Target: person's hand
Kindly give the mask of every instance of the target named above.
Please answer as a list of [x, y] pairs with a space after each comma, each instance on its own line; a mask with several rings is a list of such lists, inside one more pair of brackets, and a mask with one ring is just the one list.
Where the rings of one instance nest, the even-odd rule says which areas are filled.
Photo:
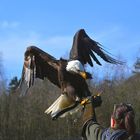
[[99, 95], [95, 95], [97, 96], [93, 96], [93, 100], [92, 100], [94, 108], [101, 106], [102, 102], [101, 96]]

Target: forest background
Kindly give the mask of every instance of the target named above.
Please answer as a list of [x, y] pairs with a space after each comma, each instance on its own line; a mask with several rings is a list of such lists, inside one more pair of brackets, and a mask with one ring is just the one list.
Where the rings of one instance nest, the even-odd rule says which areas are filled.
[[[19, 80], [16, 76], [12, 78], [8, 85], [6, 83], [6, 79], [3, 73], [4, 71], [2, 57], [0, 57], [0, 118], [0, 140], [61, 140], [76, 140], [81, 138], [81, 132], [82, 128], [81, 117], [80, 112], [78, 112], [73, 115], [69, 115], [68, 117], [59, 119], [54, 122], [49, 115], [44, 114], [45, 109], [60, 95], [60, 89], [51, 84], [47, 79], [43, 81], [38, 79], [33, 87], [29, 90], [29, 94], [20, 97], [20, 93], [15, 90], [19, 84]], [[113, 66], [115, 65], [106, 64], [104, 74], [101, 79], [97, 69], [94, 73], [94, 67], [92, 72], [93, 80], [87, 81], [90, 88], [91, 93], [96, 95], [99, 91], [103, 90], [102, 99], [103, 101], [102, 106], [97, 109], [97, 116], [98, 120], [104, 127], [108, 127], [110, 122], [110, 117], [114, 104], [122, 102], [130, 103], [133, 105], [135, 112], [135, 119], [137, 131], [140, 131], [140, 110], [139, 112], [140, 106], [139, 100], [140, 94], [140, 58], [137, 58], [134, 64], [134, 68], [129, 76], [126, 74], [128, 70], [128, 66], [126, 65], [121, 66], [119, 65]]]

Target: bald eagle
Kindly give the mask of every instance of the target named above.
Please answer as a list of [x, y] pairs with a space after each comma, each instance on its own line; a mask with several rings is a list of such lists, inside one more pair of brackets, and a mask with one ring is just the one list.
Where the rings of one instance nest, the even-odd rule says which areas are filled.
[[99, 43], [91, 39], [86, 33], [84, 29], [81, 29], [74, 35], [72, 47], [70, 51], [70, 55], [68, 60], [61, 58], [59, 60], [35, 46], [32, 46], [28, 47], [25, 53], [24, 63], [23, 68], [20, 87], [24, 84], [23, 83], [27, 85], [27, 89], [31, 87], [34, 83], [35, 79], [38, 78], [42, 79], [46, 78], [55, 85], [59, 88], [61, 89], [61, 94], [59, 98], [44, 112], [50, 114], [51, 113], [52, 118], [57, 118], [65, 113], [70, 110], [76, 107], [82, 99], [91, 95], [90, 91], [86, 82], [86, 79], [90, 79], [92, 78], [91, 74], [85, 71], [84, 65], [89, 64], [92, 68], [93, 66], [93, 59], [98, 65], [102, 65], [101, 64], [97, 58], [96, 59], [95, 53], [99, 56], [105, 61], [109, 63], [116, 64], [122, 64], [122, 62], [115, 59], [108, 55], [108, 53], [103, 49]]

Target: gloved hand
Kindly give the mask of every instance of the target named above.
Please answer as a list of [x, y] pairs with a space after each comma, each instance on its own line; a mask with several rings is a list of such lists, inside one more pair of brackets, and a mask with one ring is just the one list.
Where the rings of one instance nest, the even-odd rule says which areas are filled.
[[101, 106], [102, 102], [101, 96], [99, 95], [94, 95], [96, 96], [93, 96], [91, 101], [92, 101], [94, 109], [95, 108]]

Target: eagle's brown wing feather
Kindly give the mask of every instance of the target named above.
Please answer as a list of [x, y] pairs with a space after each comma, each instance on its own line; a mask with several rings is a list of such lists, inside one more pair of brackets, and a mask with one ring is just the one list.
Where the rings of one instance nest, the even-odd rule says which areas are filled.
[[77, 60], [81, 61], [82, 64], [86, 64], [87, 63], [91, 66], [93, 66], [92, 58], [97, 64], [101, 65], [101, 64], [97, 58], [94, 53], [95, 53], [103, 59], [104, 61], [115, 64], [122, 64], [124, 63], [115, 59], [110, 56], [109, 55], [101, 46], [102, 45], [97, 42], [91, 39], [86, 33], [84, 29], [80, 29], [75, 35], [73, 40], [73, 44], [70, 52], [70, 59], [73, 60], [77, 59]]
[[28, 47], [25, 53], [24, 63], [22, 73], [21, 81], [20, 85], [21, 87], [24, 81], [25, 86], [26, 84], [28, 89], [29, 88], [34, 84], [35, 78], [39, 78], [44, 80], [45, 77], [49, 80], [54, 84], [60, 88], [60, 86], [58, 78], [58, 60], [57, 60], [52, 56], [38, 48], [34, 46], [30, 46], [32, 47]]

